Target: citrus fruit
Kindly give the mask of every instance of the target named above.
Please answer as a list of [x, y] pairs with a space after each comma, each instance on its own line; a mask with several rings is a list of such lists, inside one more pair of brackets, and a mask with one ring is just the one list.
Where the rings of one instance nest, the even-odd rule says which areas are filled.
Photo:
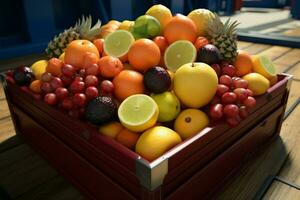
[[209, 40], [205, 37], [200, 36], [198, 37], [197, 38], [195, 42], [194, 41], [194, 46], [195, 46], [197, 51], [204, 46], [208, 44], [209, 44]]
[[162, 31], [164, 30], [164, 28], [169, 22], [172, 18], [172, 14], [170, 10], [166, 6], [159, 4], [153, 6], [147, 10], [146, 15], [150, 15], [156, 18], [160, 23]]
[[97, 39], [93, 40], [93, 43], [96, 47], [98, 49], [99, 55], [101, 55], [103, 51], [103, 46], [104, 40], [102, 37], [101, 39]]
[[48, 72], [52, 74], [53, 76], [60, 77], [62, 74], [61, 69], [64, 63], [59, 59], [57, 58], [51, 58], [48, 62], [46, 69], [46, 72]]
[[126, 128], [123, 128], [119, 133], [116, 138], [116, 142], [117, 141], [127, 147], [131, 149], [134, 149], [137, 141], [140, 135], [140, 134], [131, 131]]
[[66, 64], [70, 64], [79, 69], [83, 68], [84, 60], [86, 53], [87, 52], [94, 53], [99, 60], [99, 53], [97, 47], [91, 42], [87, 40], [75, 40], [68, 44], [68, 45], [65, 51], [65, 56], [64, 60]]
[[134, 42], [134, 38], [131, 33], [125, 30], [118, 30], [114, 32], [107, 35], [104, 41], [104, 50], [106, 54], [111, 56], [118, 57], [124, 56], [126, 54], [133, 43]]
[[197, 9], [190, 12], [187, 17], [191, 19], [195, 24], [197, 28], [197, 35], [200, 36], [205, 36], [207, 35], [208, 25], [213, 19], [214, 18], [214, 14], [210, 11], [206, 9]]
[[31, 68], [32, 72], [36, 79], [41, 79], [42, 74], [46, 72], [46, 68], [48, 64], [48, 61], [46, 60], [39, 60], [32, 64], [30, 68]]
[[125, 20], [123, 21], [122, 22], [119, 27], [118, 30], [123, 30], [130, 31], [133, 25], [134, 25], [134, 21]]
[[151, 96], [157, 104], [159, 109], [159, 113], [158, 120], [160, 122], [165, 122], [170, 121], [176, 118], [180, 111], [180, 103], [178, 99], [174, 93], [170, 92], [167, 92], [169, 91], [158, 94], [152, 94]]
[[145, 130], [153, 126], [156, 122], [158, 117], [158, 113], [159, 113], [158, 107], [154, 100], [149, 96], [144, 94], [135, 94], [137, 95], [132, 95], [126, 98], [120, 105], [118, 110], [118, 114], [120, 122], [127, 128], [132, 131], [136, 132], [140, 132]]
[[253, 71], [258, 73], [262, 75], [268, 79], [270, 79], [276, 76], [276, 71], [274, 66], [272, 62], [268, 57], [261, 55], [253, 56]]
[[156, 126], [141, 134], [136, 144], [136, 148], [135, 149], [138, 154], [149, 161], [152, 161], [161, 156], [166, 152], [178, 144], [182, 141], [180, 137], [176, 132], [169, 128], [162, 126]]
[[163, 55], [165, 51], [168, 46], [168, 43], [165, 37], [162, 36], [158, 36], [153, 39], [153, 40], [157, 46], [158, 46], [160, 50], [162, 55]]
[[98, 61], [99, 71], [102, 77], [103, 76], [105, 78], [112, 78], [114, 77], [123, 70], [123, 65], [121, 61], [118, 58], [110, 56], [107, 56], [103, 57]]
[[144, 84], [147, 90], [154, 93], [161, 93], [167, 91], [170, 87], [171, 83], [171, 79], [169, 74], [164, 68], [160, 67], [153, 67], [146, 71], [144, 75]]
[[238, 76], [242, 76], [247, 74], [251, 72], [253, 67], [253, 63], [252, 60], [251, 55], [244, 51], [240, 50], [239, 49], [234, 65], [236, 70], [235, 74]]
[[87, 69], [89, 67], [94, 64], [98, 64], [97, 63], [99, 59], [99, 57], [97, 57], [94, 53], [86, 52], [85, 57], [84, 55], [83, 67], [82, 65], [83, 69]]
[[136, 19], [134, 24], [131, 29], [131, 32], [135, 38], [136, 39], [145, 38], [149, 38], [151, 39], [161, 34], [160, 22], [157, 19], [149, 15], [142, 15]]
[[196, 49], [193, 44], [189, 41], [183, 40], [179, 40], [170, 45], [166, 50], [164, 56], [164, 60], [165, 64], [169, 70], [175, 72], [178, 68], [187, 63], [190, 63], [195, 61], [197, 54]]
[[41, 92], [41, 88], [42, 82], [41, 80], [35, 80], [33, 81], [32, 81], [29, 87], [31, 90], [32, 91], [36, 93], [40, 93]]
[[182, 66], [175, 72], [173, 86], [176, 95], [182, 103], [188, 107], [193, 108], [199, 108], [204, 106], [208, 104], [212, 100], [215, 95], [216, 91], [217, 91], [218, 79], [216, 72], [208, 65], [204, 63], [189, 63]]
[[260, 74], [256, 73], [250, 73], [244, 76], [243, 75], [243, 79], [248, 81], [248, 88], [252, 91], [254, 96], [261, 95], [265, 93], [270, 86], [270, 81], [266, 78]]
[[63, 52], [59, 57], [59, 59], [63, 62], [64, 62], [65, 52]]
[[181, 112], [176, 119], [174, 125], [174, 130], [180, 135], [183, 140], [193, 136], [200, 132], [203, 128], [207, 127], [209, 123], [209, 119], [207, 115], [202, 111], [197, 109], [186, 109]]
[[111, 138], [115, 139], [120, 132], [124, 127], [118, 122], [112, 121], [114, 122], [110, 122], [103, 125], [99, 127], [99, 131], [101, 134]]
[[108, 23], [102, 26], [101, 25], [100, 31], [100, 35], [103, 39], [104, 38], [109, 34], [117, 30], [118, 30], [118, 29], [121, 24], [119, 21], [114, 20], [110, 20]]
[[197, 36], [197, 32], [196, 26], [192, 20], [185, 16], [180, 14], [175, 15], [166, 26], [164, 30], [164, 36], [167, 40], [169, 44], [170, 44], [178, 40], [188, 40], [193, 43], [195, 42]]
[[153, 67], [159, 63], [161, 54], [160, 55], [160, 50], [158, 46], [151, 40], [147, 39], [139, 39], [134, 42], [130, 49], [128, 53], [128, 60], [130, 65], [135, 69], [139, 71], [143, 72], [152, 67]]
[[114, 90], [114, 94], [117, 99], [121, 100], [121, 101], [130, 96], [136, 94], [140, 94], [144, 93], [143, 75], [140, 73], [136, 71], [132, 70], [124, 70], [119, 73], [119, 74], [115, 76], [113, 80]]

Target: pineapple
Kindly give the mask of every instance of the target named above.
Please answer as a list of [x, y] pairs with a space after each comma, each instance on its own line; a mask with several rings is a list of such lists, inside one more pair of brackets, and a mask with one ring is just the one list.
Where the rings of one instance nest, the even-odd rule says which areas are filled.
[[208, 25], [208, 37], [209, 37], [212, 44], [214, 45], [219, 49], [224, 60], [230, 62], [230, 63], [234, 62], [237, 55], [237, 42], [236, 27], [237, 27], [239, 23], [237, 21], [231, 22], [229, 18], [224, 25], [217, 14], [214, 14], [214, 16]]
[[91, 41], [95, 39], [100, 33], [100, 29], [101, 23], [99, 19], [96, 24], [92, 27], [91, 28], [92, 23], [92, 19], [91, 16], [86, 17], [82, 16], [82, 19], [79, 19], [76, 23], [74, 27], [71, 27], [58, 35], [58, 36], [53, 37], [55, 38], [49, 42], [48, 46], [45, 51], [50, 58], [55, 57], [59, 57], [64, 51], [64, 50], [69, 43], [74, 40], [79, 39], [86, 39]]

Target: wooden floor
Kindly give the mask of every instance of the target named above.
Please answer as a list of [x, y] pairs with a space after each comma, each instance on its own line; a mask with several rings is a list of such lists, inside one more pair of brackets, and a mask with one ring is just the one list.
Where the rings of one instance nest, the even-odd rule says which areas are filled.
[[[255, 158], [244, 164], [242, 169], [230, 179], [223, 190], [218, 196], [219, 199], [279, 199], [290, 200], [300, 199], [300, 119], [300, 56], [300, 49], [293, 49], [285, 47], [239, 42], [239, 48], [247, 51], [253, 54], [264, 54], [270, 57], [275, 64], [278, 72], [284, 72], [294, 75], [284, 123], [281, 132], [281, 137], [269, 145]], [[72, 186], [63, 178], [42, 158], [37, 154], [26, 144], [14, 135], [15, 133], [6, 102], [2, 86], [0, 88], [0, 187], [8, 193], [11, 199], [24, 200], [43, 200], [47, 199], [60, 200], [71, 200], [84, 199], [76, 189]], [[1, 193], [3, 193], [0, 188], [0, 200], [1, 200]]]

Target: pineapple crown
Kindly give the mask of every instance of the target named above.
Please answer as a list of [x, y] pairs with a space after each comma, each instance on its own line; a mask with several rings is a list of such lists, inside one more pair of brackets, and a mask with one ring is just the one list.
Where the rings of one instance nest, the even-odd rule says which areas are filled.
[[80, 17], [79, 19], [76, 23], [74, 27], [74, 30], [80, 34], [80, 38], [89, 40], [91, 41], [96, 38], [96, 36], [100, 34], [101, 21], [99, 19], [96, 24], [92, 27], [92, 18], [90, 14], [88, 17], [85, 17], [83, 14], [80, 20]]
[[225, 34], [225, 35], [235, 37], [236, 33], [237, 27], [239, 24], [236, 20], [232, 22], [230, 18], [226, 20], [226, 21], [223, 25], [223, 23], [218, 15], [219, 14], [214, 13], [213, 17], [211, 21], [208, 25], [208, 35], [211, 37], [216, 37]]

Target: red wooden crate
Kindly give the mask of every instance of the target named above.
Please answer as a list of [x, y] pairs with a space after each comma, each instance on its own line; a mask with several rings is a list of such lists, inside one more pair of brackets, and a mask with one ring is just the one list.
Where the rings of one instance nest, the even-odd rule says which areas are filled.
[[98, 133], [97, 127], [72, 118], [56, 108], [48, 106], [44, 102], [35, 100], [29, 95], [23, 92], [15, 85], [8, 83], [4, 85], [6, 95], [17, 133], [24, 138], [39, 152], [63, 175], [90, 199], [196, 199], [209, 197], [241, 164], [247, 158], [266, 142], [277, 136], [281, 127], [290, 87], [291, 76], [284, 74], [280, 74], [278, 83], [268, 89], [267, 93], [257, 98], [257, 106], [251, 110], [251, 114], [234, 129], [223, 123], [206, 128], [193, 137], [178, 145], [151, 163], [142, 158], [137, 154], [111, 139], [105, 137]]

